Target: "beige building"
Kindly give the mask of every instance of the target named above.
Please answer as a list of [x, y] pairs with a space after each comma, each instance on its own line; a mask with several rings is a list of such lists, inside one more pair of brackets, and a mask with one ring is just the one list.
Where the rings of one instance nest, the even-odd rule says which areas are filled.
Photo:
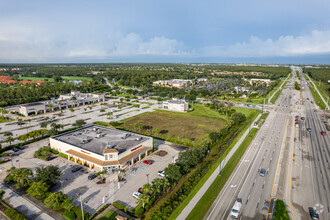
[[21, 105], [18, 109], [18, 112], [24, 115], [25, 116], [40, 114], [46, 113], [46, 107], [44, 103], [28, 103], [30, 104], [25, 104]]
[[173, 100], [165, 101], [162, 104], [162, 106], [164, 110], [176, 111], [183, 112], [188, 111], [189, 107], [189, 105], [186, 101], [178, 99], [171, 99]]
[[93, 125], [88, 125], [80, 129], [61, 134], [50, 138], [50, 147], [64, 154], [68, 155], [68, 159], [88, 167], [91, 169], [95, 168], [99, 170], [120, 169], [124, 169], [132, 165], [136, 162], [141, 160], [142, 157], [146, 157], [148, 152], [152, 150], [153, 144], [153, 138], [133, 133], [130, 133], [112, 128], [91, 124]]

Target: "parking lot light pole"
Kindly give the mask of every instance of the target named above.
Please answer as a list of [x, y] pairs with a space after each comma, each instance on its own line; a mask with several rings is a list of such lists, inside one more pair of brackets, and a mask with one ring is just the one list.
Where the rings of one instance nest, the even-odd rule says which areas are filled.
[[149, 183], [149, 174], [146, 174], [147, 180], [148, 185]]
[[80, 200], [82, 213], [82, 220], [84, 220], [84, 216], [83, 207], [81, 195], [82, 194], [78, 193], [77, 196], [80, 196]]

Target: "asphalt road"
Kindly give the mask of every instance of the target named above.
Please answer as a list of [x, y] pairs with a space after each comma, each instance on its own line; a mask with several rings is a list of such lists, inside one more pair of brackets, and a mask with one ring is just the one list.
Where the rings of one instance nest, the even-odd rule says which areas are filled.
[[[246, 219], [264, 219], [267, 215], [272, 191], [275, 195], [277, 187], [273, 189], [275, 173], [279, 156], [282, 151], [282, 142], [286, 142], [286, 138], [284, 139], [289, 133], [286, 128], [288, 123], [290, 112], [290, 96], [293, 90], [286, 87], [271, 110], [270, 108], [270, 113], [263, 126], [262, 126], [230, 178], [227, 182], [224, 188], [220, 193], [204, 219], [230, 219], [230, 211], [236, 199], [239, 198], [242, 200], [242, 209], [239, 218]], [[263, 177], [259, 175], [260, 169], [266, 169], [266, 175]]]
[[[330, 219], [330, 150], [329, 131], [326, 136], [321, 135], [321, 130], [326, 131], [325, 125], [320, 118], [321, 111], [317, 110], [318, 108], [315, 103], [308, 87], [305, 82], [304, 77], [302, 77], [301, 85], [305, 85], [302, 90], [301, 95], [305, 100], [302, 107], [301, 114], [306, 119], [299, 122], [299, 128], [296, 133], [295, 140], [295, 147], [294, 162], [292, 174], [292, 194], [291, 198], [293, 215], [292, 213], [291, 215], [293, 219], [304, 219], [309, 218], [308, 207], [312, 207], [318, 211], [321, 219]], [[311, 132], [307, 132], [307, 128], [311, 128]]]

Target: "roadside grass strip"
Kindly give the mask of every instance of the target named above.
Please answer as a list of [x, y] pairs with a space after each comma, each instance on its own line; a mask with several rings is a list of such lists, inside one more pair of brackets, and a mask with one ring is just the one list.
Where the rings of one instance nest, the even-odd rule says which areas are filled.
[[290, 220], [288, 213], [286, 209], [285, 203], [281, 200], [276, 200], [275, 210], [273, 218], [273, 220]]
[[204, 218], [210, 208], [220, 192], [235, 169], [241, 158], [244, 154], [246, 150], [257, 133], [258, 129], [253, 128], [233, 155], [229, 160], [221, 172], [221, 176], [218, 176], [203, 196], [199, 201], [191, 212], [186, 219], [192, 219], [199, 220]]

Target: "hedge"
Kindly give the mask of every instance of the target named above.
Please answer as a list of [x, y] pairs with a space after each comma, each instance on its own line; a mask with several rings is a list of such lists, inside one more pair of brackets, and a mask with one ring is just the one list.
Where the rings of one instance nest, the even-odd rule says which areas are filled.
[[93, 216], [90, 216], [89, 220], [94, 219], [97, 215], [103, 211], [108, 207], [109, 207], [109, 204], [105, 204], [105, 205], [101, 207], [101, 208], [97, 210], [97, 212], [92, 215]]
[[67, 155], [63, 153], [59, 153], [58, 155], [66, 159], [68, 159], [68, 155]]
[[74, 211], [72, 210], [67, 210], [67, 209], [63, 212], [60, 213], [67, 219], [70, 220], [74, 220], [76, 217], [76, 215]]
[[14, 209], [13, 208], [9, 208], [4, 211], [4, 212], [6, 215], [7, 216], [11, 219], [14, 220], [28, 220], [25, 216]]

